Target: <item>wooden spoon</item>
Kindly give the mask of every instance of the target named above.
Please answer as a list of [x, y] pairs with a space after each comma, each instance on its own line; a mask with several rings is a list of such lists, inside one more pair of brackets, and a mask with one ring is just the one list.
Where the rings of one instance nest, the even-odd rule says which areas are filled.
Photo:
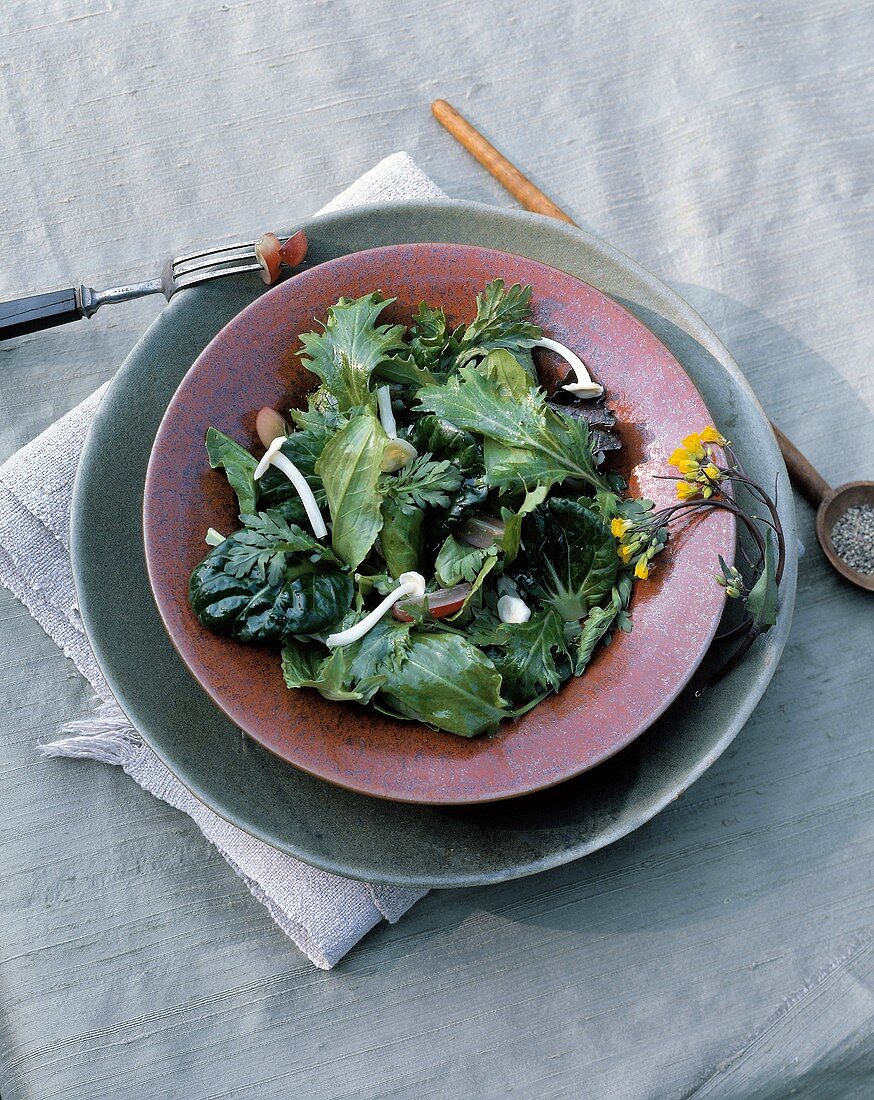
[[[835, 524], [848, 509], [857, 505], [874, 505], [874, 481], [856, 481], [832, 489], [789, 439], [772, 423], [772, 428], [791, 477], [798, 488], [817, 510], [816, 521], [817, 538], [830, 564], [845, 578], [863, 589], [874, 592], [874, 574], [865, 574], [853, 569], [838, 556], [831, 539], [831, 532]], [[457, 111], [445, 100], [437, 99], [431, 105], [434, 116], [486, 170], [529, 210], [575, 225], [571, 217], [538, 188], [489, 142]]]

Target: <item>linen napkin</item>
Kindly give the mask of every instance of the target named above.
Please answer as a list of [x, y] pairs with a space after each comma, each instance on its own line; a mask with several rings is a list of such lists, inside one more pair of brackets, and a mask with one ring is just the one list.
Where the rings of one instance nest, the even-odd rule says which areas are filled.
[[[316, 966], [327, 970], [383, 918], [394, 923], [426, 892], [355, 881], [316, 869], [263, 843], [220, 818], [181, 785], [133, 729], [114, 700], [87, 641], [77, 607], [69, 553], [70, 506], [76, 469], [89, 424], [104, 392], [105, 385], [0, 466], [0, 580], [19, 599], [93, 687], [100, 701], [92, 717], [67, 724], [62, 740], [39, 746], [43, 756], [89, 758], [122, 767], [143, 789], [189, 815], [275, 921]], [[446, 197], [404, 152], [390, 155], [337, 196], [321, 213], [391, 199], [437, 199]]]

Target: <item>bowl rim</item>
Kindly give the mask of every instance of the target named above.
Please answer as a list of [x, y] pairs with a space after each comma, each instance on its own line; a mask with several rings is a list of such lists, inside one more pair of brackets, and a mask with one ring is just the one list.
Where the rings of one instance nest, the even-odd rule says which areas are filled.
[[[227, 345], [241, 341], [251, 348], [252, 340], [245, 330], [254, 315], [263, 324], [300, 290], [300, 280], [312, 275], [321, 280], [333, 268], [426, 249], [448, 249], [462, 256], [495, 256], [499, 261], [523, 261], [562, 279], [578, 284], [621, 317], [625, 325], [645, 333], [669, 358], [671, 370], [679, 373], [680, 384], [687, 384], [709, 419], [712, 415], [698, 389], [679, 360], [636, 316], [589, 282], [541, 261], [486, 246], [437, 241], [428, 243], [390, 244], [345, 254], [271, 288], [223, 326], [191, 365], [170, 401], [158, 429], [146, 473], [143, 507], [143, 530], [150, 587], [169, 638], [192, 676], [213, 702], [239, 728], [280, 759], [320, 779], [357, 793], [394, 802], [434, 806], [467, 806], [507, 800], [543, 791], [576, 777], [616, 755], [644, 733], [685, 690], [709, 650], [725, 607], [721, 591], [714, 587], [713, 607], [705, 629], [695, 636], [695, 649], [689, 653], [684, 645], [682, 674], [622, 735], [594, 756], [567, 763], [559, 774], [546, 773], [532, 782], [514, 783], [512, 773], [504, 786], [490, 785], [487, 793], [455, 787], [447, 794], [433, 779], [425, 790], [399, 788], [393, 774], [368, 772], [362, 780], [335, 766], [333, 755], [302, 759], [269, 741], [250, 718], [251, 709], [239, 706], [236, 689], [228, 692], [214, 676], [204, 675], [199, 659], [203, 627], [193, 633], [172, 620], [180, 595], [168, 586], [162, 572], [160, 548], [166, 514], [161, 500], [160, 477], [154, 470], [168, 446], [177, 418], [186, 414], [188, 392], [227, 350]], [[719, 529], [720, 539], [714, 538], [714, 556], [719, 551], [727, 561], [733, 561], [737, 530], [736, 518], [729, 512], [713, 516], [708, 528]], [[455, 736], [440, 730], [437, 736], [454, 738], [446, 746], [446, 768], [451, 771]], [[404, 722], [405, 731], [431, 732], [423, 723]], [[483, 738], [475, 738], [484, 756], [490, 743]], [[615, 643], [600, 659], [608, 662], [616, 651]], [[671, 615], [674, 610], [662, 595], [660, 605]], [[564, 694], [577, 681], [573, 680], [559, 691]], [[399, 766], [397, 773], [402, 785], [405, 773]], [[298, 333], [289, 340], [296, 345]]]

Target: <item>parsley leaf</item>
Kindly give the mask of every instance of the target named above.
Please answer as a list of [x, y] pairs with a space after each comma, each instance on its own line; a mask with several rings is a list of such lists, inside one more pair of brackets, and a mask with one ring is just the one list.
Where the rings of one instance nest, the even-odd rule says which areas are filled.
[[227, 556], [223, 571], [233, 577], [240, 578], [253, 574], [273, 585], [279, 584], [286, 571], [286, 554], [305, 554], [312, 561], [322, 560], [337, 563], [337, 559], [329, 548], [296, 525], [290, 524], [275, 508], [264, 512], [241, 516], [244, 528], [225, 541]]
[[300, 353], [301, 362], [319, 377], [340, 411], [369, 403], [371, 397], [369, 382], [374, 370], [393, 355], [407, 350], [403, 340], [404, 326], [377, 325], [377, 318], [395, 299], [385, 299], [375, 292], [353, 300], [341, 299], [329, 310], [322, 332], [311, 332], [300, 335], [304, 350]]
[[431, 506], [446, 508], [449, 504], [448, 493], [458, 489], [462, 481], [462, 475], [449, 460], [435, 462], [431, 454], [427, 453], [418, 457], [395, 474], [382, 475], [379, 488], [387, 496], [395, 500], [404, 511]]

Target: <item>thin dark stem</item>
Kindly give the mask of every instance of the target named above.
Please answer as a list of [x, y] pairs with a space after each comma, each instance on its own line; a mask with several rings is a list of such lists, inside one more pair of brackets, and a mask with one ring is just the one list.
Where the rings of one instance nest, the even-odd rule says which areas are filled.
[[716, 634], [714, 640], [724, 644], [737, 638], [749, 631], [750, 627], [749, 617], [747, 620], [724, 632]]
[[707, 682], [712, 685], [720, 681], [731, 671], [736, 667], [749, 650], [759, 636], [759, 632], [752, 627], [743, 641], [724, 663], [717, 668]]

